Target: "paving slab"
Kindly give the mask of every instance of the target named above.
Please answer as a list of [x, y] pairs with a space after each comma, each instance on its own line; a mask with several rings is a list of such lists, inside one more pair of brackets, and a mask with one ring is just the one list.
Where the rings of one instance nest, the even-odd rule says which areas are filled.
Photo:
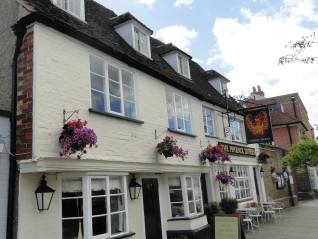
[[318, 200], [313, 200], [309, 201], [300, 202], [296, 207], [289, 208], [284, 210], [281, 219], [278, 219], [277, 223], [272, 222], [262, 225], [260, 229], [255, 229], [255, 232], [249, 232], [245, 235], [247, 239], [318, 239]]

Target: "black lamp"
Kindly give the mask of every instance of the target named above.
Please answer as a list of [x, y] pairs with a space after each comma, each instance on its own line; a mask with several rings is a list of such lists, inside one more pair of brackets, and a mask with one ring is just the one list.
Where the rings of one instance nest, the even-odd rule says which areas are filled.
[[142, 185], [138, 183], [136, 178], [134, 174], [133, 173], [131, 180], [129, 184], [129, 192], [131, 200], [137, 200], [139, 197], [142, 186]]
[[35, 194], [37, 202], [38, 210], [40, 211], [49, 210], [49, 209], [55, 190], [54, 190], [48, 186], [47, 185], [47, 181], [45, 180], [45, 176], [43, 173], [40, 183], [39, 187], [35, 190]]
[[261, 177], [264, 177], [265, 176], [265, 172], [263, 168], [261, 166], [260, 173]]

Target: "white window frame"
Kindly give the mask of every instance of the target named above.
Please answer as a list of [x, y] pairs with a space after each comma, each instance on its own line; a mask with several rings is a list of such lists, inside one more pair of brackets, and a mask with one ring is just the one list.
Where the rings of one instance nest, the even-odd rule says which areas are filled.
[[[189, 79], [191, 78], [190, 75], [190, 68], [189, 61], [188, 57], [185, 56], [181, 54], [177, 54], [177, 65], [178, 73], [185, 77]], [[182, 61], [185, 61], [186, 69], [183, 69]], [[180, 60], [181, 58], [181, 62]]]
[[[148, 33], [140, 28], [141, 27], [138, 27], [134, 24], [132, 24], [133, 38], [133, 46], [135, 50], [148, 57], [149, 58], [151, 58], [150, 41], [150, 37]], [[138, 39], [136, 39], [136, 31], [140, 33], [141, 34], [145, 35], [147, 43], [147, 52], [142, 52], [142, 50], [140, 49], [138, 49]], [[139, 37], [140, 39], [140, 36]]]
[[[218, 185], [219, 194], [221, 201], [224, 198], [229, 198], [230, 194], [229, 185], [225, 184], [223, 184], [219, 181], [217, 181]], [[216, 175], [221, 172], [225, 172], [224, 171], [228, 172], [228, 168], [227, 165], [216, 165], [215, 174]]]
[[[173, 217], [172, 214], [171, 205], [175, 203], [176, 202], [171, 202], [170, 195], [170, 190], [169, 185], [168, 183], [169, 201], [170, 214], [171, 218], [187, 218], [192, 217], [198, 215], [203, 215], [204, 213], [203, 201], [202, 188], [201, 184], [200, 175], [183, 175], [181, 176], [169, 176], [168, 179], [171, 178], [176, 178], [180, 179], [181, 183], [182, 195], [184, 212], [184, 216], [182, 217]], [[195, 198], [195, 195], [194, 190], [195, 192], [194, 183], [194, 178], [197, 178], [199, 183], [199, 188], [200, 198], [198, 199]], [[190, 209], [189, 204], [190, 202], [194, 202], [194, 207], [195, 211], [194, 213], [190, 213]], [[202, 212], [197, 212], [196, 206], [196, 202], [200, 201], [201, 207]], [[188, 194], [188, 190], [192, 190], [193, 196], [193, 200], [189, 201]], [[192, 187], [190, 188], [187, 187], [187, 183], [186, 180], [187, 178], [191, 178], [191, 183]]]
[[[234, 165], [236, 166], [232, 166], [232, 167], [234, 171], [235, 185], [234, 184], [235, 192], [235, 196], [238, 201], [243, 201], [247, 200], [252, 199], [252, 191], [250, 175], [249, 168], [250, 167], [246, 166]], [[243, 184], [243, 186], [240, 186], [240, 182], [244, 183]], [[247, 187], [246, 185], [247, 183]], [[245, 198], [244, 196], [245, 194]]]
[[[202, 106], [202, 114], [204, 126], [204, 129], [205, 135], [216, 137], [216, 133], [215, 120], [215, 111], [205, 106]], [[207, 111], [211, 112], [212, 121], [212, 125], [208, 125], [207, 116]], [[208, 127], [211, 127], [212, 129], [212, 134], [209, 134], [208, 131]]]
[[[89, 73], [90, 83], [90, 94], [91, 108], [94, 109], [92, 105], [92, 97], [91, 90], [96, 91], [100, 93], [103, 93], [104, 96], [105, 106], [104, 112], [108, 112], [117, 115], [134, 119], [137, 119], [138, 117], [137, 97], [136, 84], [135, 74], [130, 70], [113, 63], [114, 62], [108, 62], [102, 58], [93, 54], [89, 54], [89, 59], [91, 56], [103, 61], [104, 64], [105, 76], [101, 76], [95, 73], [90, 71], [90, 59], [89, 62], [89, 69], [90, 75]], [[125, 71], [132, 75], [134, 99], [136, 101], [134, 102], [135, 108], [135, 117], [130, 117], [125, 115], [125, 111], [124, 102], [129, 100], [125, 100], [124, 95], [124, 89], [123, 91], [124, 85], [122, 79], [122, 72]], [[110, 95], [109, 86], [110, 82], [109, 73], [109, 66], [110, 66], [117, 69], [119, 74], [120, 96], [115, 98], [120, 98], [120, 102], [121, 112], [118, 112], [111, 110], [110, 103]], [[91, 73], [99, 76], [104, 78], [104, 92], [99, 91], [92, 88], [91, 83]], [[132, 103], [131, 100], [130, 103]]]
[[[62, 239], [63, 237], [62, 200], [62, 184], [63, 180], [76, 179], [81, 179], [82, 185], [82, 195], [81, 197], [83, 201], [83, 230], [84, 228], [83, 237], [85, 239], [90, 239], [109, 238], [116, 237], [127, 234], [129, 231], [128, 193], [127, 186], [127, 175], [110, 173], [106, 175], [98, 174], [68, 174], [70, 175], [65, 174], [61, 175], [58, 180], [59, 184], [58, 195], [59, 193], [60, 211], [60, 238]], [[91, 191], [91, 179], [101, 178], [107, 180], [107, 212], [108, 222], [107, 227], [109, 233], [101, 235], [93, 236], [92, 221], [92, 211], [91, 198], [92, 200]], [[119, 195], [124, 195], [125, 205], [125, 210], [116, 212], [110, 212], [110, 195], [114, 196], [118, 194], [110, 194], [109, 181], [111, 177], [120, 177], [123, 183], [123, 192]], [[125, 225], [126, 231], [124, 232], [111, 235], [111, 215], [119, 213], [123, 213], [122, 212], [126, 213], [125, 218]]]
[[79, 2], [80, 6], [80, 15], [78, 15], [67, 8], [66, 9], [63, 5], [63, 2], [67, 2], [67, 4], [65, 5], [69, 6], [68, 2], [70, 1], [68, 0], [52, 0], [53, 4], [55, 5], [64, 11], [70, 14], [75, 17], [81, 19], [79, 20], [85, 21], [85, 0], [76, 0], [76, 2]]
[[[175, 128], [170, 128], [170, 124], [169, 127], [170, 129], [186, 133], [192, 134], [193, 132], [193, 123], [191, 106], [189, 98], [184, 96], [181, 94], [171, 91], [167, 90], [166, 93], [167, 94], [171, 94], [172, 98], [173, 109], [172, 116], [168, 114], [168, 118], [172, 117], [174, 118]], [[181, 98], [182, 114], [182, 119], [183, 129], [179, 129], [178, 124], [178, 115], [177, 113], [178, 111], [176, 103], [176, 97], [180, 97]], [[187, 132], [186, 129], [185, 121], [188, 121], [190, 122], [190, 126], [191, 128], [190, 132]], [[189, 110], [189, 112], [186, 112], [185, 110], [185, 106], [184, 102], [187, 102]], [[186, 119], [185, 114], [188, 113], [190, 117], [190, 119], [188, 120]], [[169, 101], [168, 103], [168, 97], [166, 97], [167, 99], [167, 108], [168, 108]]]
[[[243, 142], [243, 121], [236, 119], [232, 119], [234, 118], [230, 119], [230, 127], [231, 137], [232, 141], [241, 142]], [[235, 127], [234, 129], [231, 127]], [[236, 127], [239, 126], [239, 128]], [[238, 131], [239, 129], [239, 133]]]

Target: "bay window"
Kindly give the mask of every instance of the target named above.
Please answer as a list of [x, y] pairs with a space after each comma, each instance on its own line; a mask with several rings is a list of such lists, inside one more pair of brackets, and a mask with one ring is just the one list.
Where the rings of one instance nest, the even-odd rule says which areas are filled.
[[249, 176], [248, 167], [246, 166], [233, 166], [235, 182], [235, 189], [236, 199], [241, 200], [250, 199], [251, 197], [250, 181]]
[[182, 176], [180, 177], [172, 177], [168, 179], [169, 183], [170, 204], [171, 208], [171, 215], [173, 218], [180, 217], [187, 217], [195, 215], [203, 214], [203, 207], [202, 194], [201, 189], [200, 176]]
[[[83, 176], [85, 177], [74, 179], [62, 179], [62, 225], [63, 239], [78, 238], [84, 238], [84, 235], [88, 235], [87, 239], [102, 238], [107, 238], [127, 233], [127, 202], [126, 177], [118, 176]], [[87, 225], [83, 226], [83, 222], [87, 222]], [[87, 230], [85, 234], [83, 230]]]
[[65, 11], [70, 13], [84, 20], [84, 14], [85, 10], [84, 9], [84, 0], [52, 0], [52, 1], [55, 5], [59, 7]]
[[215, 136], [215, 130], [214, 119], [214, 115], [213, 111], [207, 108], [203, 107], [202, 110], [203, 117], [204, 129], [206, 135], [211, 136]]
[[238, 120], [235, 119], [231, 119], [230, 121], [230, 125], [231, 137], [233, 141], [243, 142], [241, 141], [243, 141], [242, 136], [242, 122]]
[[191, 113], [190, 108], [190, 104], [189, 100], [185, 97], [181, 95], [168, 91], [167, 90], [166, 95], [167, 103], [169, 128], [172, 129], [188, 133], [192, 133]]
[[135, 84], [133, 74], [127, 70], [121, 69], [110, 64], [106, 64], [104, 60], [100, 58], [90, 55], [90, 67], [91, 89], [91, 105], [93, 109], [102, 112], [108, 112], [124, 116], [131, 118], [137, 118], [136, 111]]

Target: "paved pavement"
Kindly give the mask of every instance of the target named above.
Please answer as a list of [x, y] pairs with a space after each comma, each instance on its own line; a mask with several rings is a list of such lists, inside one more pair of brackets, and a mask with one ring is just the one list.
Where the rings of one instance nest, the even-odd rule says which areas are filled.
[[256, 229], [254, 233], [249, 231], [246, 236], [247, 239], [318, 239], [318, 200], [313, 200], [311, 201], [300, 202], [298, 206], [285, 210], [281, 219], [279, 219], [277, 224], [273, 223], [268, 223], [262, 226], [260, 230]]

